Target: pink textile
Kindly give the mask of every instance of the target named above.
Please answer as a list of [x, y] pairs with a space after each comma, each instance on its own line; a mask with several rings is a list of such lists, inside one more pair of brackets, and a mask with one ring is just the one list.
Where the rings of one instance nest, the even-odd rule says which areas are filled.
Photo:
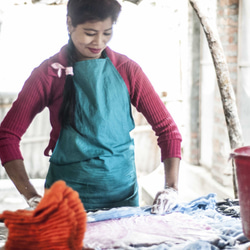
[[54, 63], [50, 66], [55, 69], [59, 71], [57, 72], [59, 79], [62, 75], [62, 69], [66, 70], [65, 71], [65, 74], [68, 75], [74, 75], [73, 71], [73, 67], [65, 67], [59, 63]]
[[84, 240], [84, 246], [88, 248], [101, 249], [110, 249], [117, 248], [126, 249], [130, 246], [149, 246], [163, 243], [174, 244], [184, 244], [188, 242], [194, 242], [197, 240], [214, 240], [218, 238], [217, 234], [212, 228], [189, 215], [175, 212], [170, 214], [163, 215], [135, 216], [127, 218], [96, 222], [87, 224], [87, 229]]

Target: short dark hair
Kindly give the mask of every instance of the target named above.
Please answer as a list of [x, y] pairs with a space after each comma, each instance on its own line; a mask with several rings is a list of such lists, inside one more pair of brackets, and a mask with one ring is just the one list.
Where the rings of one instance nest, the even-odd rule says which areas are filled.
[[118, 1], [114, 0], [69, 0], [67, 6], [67, 15], [71, 18], [72, 24], [75, 28], [78, 24], [82, 24], [89, 21], [102, 21], [110, 17], [111, 17], [113, 23], [115, 23], [116, 22], [118, 17], [121, 10], [121, 6]]

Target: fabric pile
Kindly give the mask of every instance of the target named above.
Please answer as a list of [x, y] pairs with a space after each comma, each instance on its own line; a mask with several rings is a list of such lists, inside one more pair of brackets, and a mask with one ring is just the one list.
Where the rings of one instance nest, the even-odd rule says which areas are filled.
[[162, 215], [133, 216], [128, 218], [124, 218], [99, 222], [93, 222], [88, 224], [85, 239], [85, 246], [92, 249], [132, 249], [132, 246], [137, 249], [160, 245], [158, 244], [166, 243], [168, 247], [197, 241], [198, 240], [208, 241], [209, 242], [218, 240], [218, 233], [205, 223], [201, 223], [188, 215], [176, 212], [170, 214]]
[[224, 199], [224, 201], [217, 202], [216, 205], [216, 211], [224, 215], [230, 216], [236, 218], [240, 218], [240, 208], [239, 201], [238, 199], [234, 200], [228, 199]]
[[87, 214], [86, 213], [84, 207], [79, 198], [78, 193], [66, 185], [64, 181], [58, 181], [54, 183], [50, 189], [46, 191], [44, 197], [38, 205], [35, 210], [4, 211], [0, 216], [0, 220], [4, 220], [5, 225], [8, 229], [8, 237], [5, 246], [6, 250], [20, 249], [31, 250], [37, 249], [42, 250], [47, 250], [51, 249], [56, 250], [80, 250], [83, 246], [83, 240], [86, 229]]
[[[216, 194], [211, 193], [207, 195], [199, 197], [187, 203], [180, 203], [168, 214], [161, 216], [161, 220], [158, 222], [158, 216], [150, 214], [151, 206], [140, 208], [133, 208], [125, 207], [114, 209], [107, 211], [100, 211], [92, 213], [88, 213], [88, 228], [84, 238], [85, 246], [100, 249], [155, 250], [182, 250], [205, 249], [209, 250], [230, 249], [250, 249], [250, 243], [243, 233], [242, 226], [240, 218], [233, 217], [219, 213], [217, 210]], [[114, 232], [112, 239], [109, 236], [111, 231]], [[107, 237], [103, 232], [110, 231]], [[151, 229], [155, 229], [153, 233], [157, 232], [157, 234], [152, 234]]]

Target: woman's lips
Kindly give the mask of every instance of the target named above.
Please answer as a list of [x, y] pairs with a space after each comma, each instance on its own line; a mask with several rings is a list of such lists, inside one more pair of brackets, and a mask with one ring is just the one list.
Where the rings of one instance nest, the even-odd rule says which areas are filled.
[[95, 54], [99, 54], [101, 51], [101, 49], [97, 49], [89, 48], [90, 51]]

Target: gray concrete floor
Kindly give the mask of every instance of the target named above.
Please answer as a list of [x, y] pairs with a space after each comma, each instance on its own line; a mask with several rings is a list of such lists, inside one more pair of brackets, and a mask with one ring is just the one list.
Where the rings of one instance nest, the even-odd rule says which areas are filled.
[[[210, 193], [216, 193], [217, 197], [218, 202], [227, 198], [234, 199], [233, 187], [224, 187], [214, 180], [210, 173], [203, 168], [198, 166], [194, 166], [189, 164], [182, 160], [180, 165], [179, 186], [179, 202], [189, 202], [199, 197], [204, 196]], [[154, 198], [157, 192], [161, 190], [164, 185], [164, 173], [163, 166], [161, 165], [151, 173], [147, 175], [143, 176], [139, 179], [139, 183], [141, 188], [141, 195], [143, 203], [147, 205], [152, 204]]]

